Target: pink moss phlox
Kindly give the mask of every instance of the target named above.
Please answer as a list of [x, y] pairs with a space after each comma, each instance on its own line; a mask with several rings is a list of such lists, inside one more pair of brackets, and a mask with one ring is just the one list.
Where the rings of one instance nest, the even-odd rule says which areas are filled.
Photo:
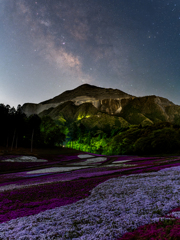
[[54, 160], [56, 160], [60, 162], [73, 160], [76, 159], [81, 159], [79, 158], [78, 158], [78, 154], [74, 155], [69, 155], [71, 156], [65, 155], [56, 155], [58, 156], [54, 157]]
[[113, 177], [111, 176], [103, 176], [99, 177], [63, 182], [53, 183], [39, 186], [35, 186], [27, 188], [4, 192], [0, 192], [0, 223], [4, 222], [21, 217], [27, 216], [39, 213], [48, 209], [51, 209], [73, 203], [90, 195], [90, 191], [99, 184]]
[[180, 219], [175, 220], [170, 221], [168, 220], [164, 221], [160, 221], [156, 223], [149, 224], [142, 226], [141, 226], [132, 232], [125, 233], [122, 237], [117, 239], [118, 240], [150, 240], [154, 239], [160, 240], [164, 239], [171, 240], [176, 240], [180, 239]]
[[[27, 188], [14, 190], [10, 191], [0, 192], [0, 223], [5, 222], [10, 220], [39, 213], [48, 209], [51, 209], [73, 203], [90, 195], [90, 191], [99, 184], [109, 179], [117, 177], [121, 175], [140, 174], [138, 173], [157, 171], [169, 167], [176, 166], [180, 166], [180, 163], [168, 163], [175, 160], [167, 160], [164, 165], [152, 166], [155, 162], [163, 159], [159, 158], [138, 158], [134, 158], [133, 163], [139, 164], [139, 167], [116, 168], [102, 167], [76, 170], [69, 173], [56, 173], [45, 176], [44, 174], [34, 175], [34, 178], [30, 179], [24, 179], [25, 172], [9, 175], [9, 184], [18, 184], [18, 185], [38, 182], [40, 183], [44, 181], [53, 181], [53, 183], [37, 186], [30, 186]], [[141, 240], [146, 239], [171, 239], [179, 239], [177, 237], [180, 231], [180, 221], [176, 220], [175, 225], [165, 226], [161, 222], [148, 225], [142, 226], [133, 232], [127, 233], [120, 239], [125, 240], [129, 239], [133, 240], [137, 239]], [[75, 155], [67, 156], [59, 155], [56, 160], [59, 161], [82, 160]], [[127, 160], [132, 158], [132, 156], [127, 156], [127, 159], [123, 156], [119, 156], [117, 160]], [[36, 163], [42, 166], [47, 165], [47, 163]], [[67, 180], [67, 182], [55, 182], [61, 179], [62, 180]], [[104, 156], [102, 155], [88, 153], [91, 155], [98, 156]], [[107, 175], [93, 178], [91, 177], [99, 175]], [[4, 178], [0, 175], [0, 183]], [[27, 168], [29, 163], [25, 163]], [[176, 211], [180, 209], [176, 207]], [[33, 163], [30, 163], [32, 167]]]

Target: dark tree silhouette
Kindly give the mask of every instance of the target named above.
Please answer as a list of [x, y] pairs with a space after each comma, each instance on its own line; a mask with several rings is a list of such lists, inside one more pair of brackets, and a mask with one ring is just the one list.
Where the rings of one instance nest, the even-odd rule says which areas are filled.
[[15, 116], [16, 120], [15, 123], [16, 121], [16, 147], [17, 149], [18, 142], [18, 138], [21, 139], [23, 135], [23, 133], [25, 129], [26, 116], [23, 112], [20, 104], [19, 106], [18, 104], [17, 109]]
[[7, 124], [6, 126], [7, 122], [8, 110], [5, 106], [4, 104], [0, 104], [0, 131], [1, 137], [0, 141], [1, 145], [4, 144], [4, 139], [5, 139]]
[[33, 140], [35, 132], [36, 130], [38, 134], [40, 131], [41, 118], [36, 114], [33, 115], [29, 116], [28, 121], [28, 127], [31, 132], [31, 153], [33, 149]]
[[16, 111], [14, 107], [13, 107], [9, 109], [10, 123], [12, 124], [8, 127], [10, 127], [12, 134], [13, 132], [12, 138], [11, 151], [12, 151], [14, 143], [15, 136], [16, 132]]

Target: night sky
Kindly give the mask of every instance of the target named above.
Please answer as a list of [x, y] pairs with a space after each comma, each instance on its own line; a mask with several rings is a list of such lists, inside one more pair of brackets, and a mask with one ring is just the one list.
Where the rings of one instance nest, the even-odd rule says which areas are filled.
[[26, 102], [38, 103], [54, 97], [65, 91], [75, 88], [84, 83], [109, 88], [116, 88], [136, 96], [155, 95], [167, 98], [176, 104], [180, 105], [180, 1], [152, 0], [35, 0], [0, 0], [0, 103], [8, 104], [15, 107]]

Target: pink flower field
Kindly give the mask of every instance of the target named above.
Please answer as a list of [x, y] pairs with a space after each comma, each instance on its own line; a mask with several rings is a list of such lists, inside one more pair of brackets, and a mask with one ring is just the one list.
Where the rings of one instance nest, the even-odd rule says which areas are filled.
[[9, 240], [62, 239], [87, 240], [98, 239], [102, 240], [153, 239], [180, 239], [180, 156], [160, 157], [116, 156], [107, 156], [88, 153], [80, 153], [72, 156], [56, 155], [52, 161], [29, 156], [12, 155], [0, 157], [0, 240]]

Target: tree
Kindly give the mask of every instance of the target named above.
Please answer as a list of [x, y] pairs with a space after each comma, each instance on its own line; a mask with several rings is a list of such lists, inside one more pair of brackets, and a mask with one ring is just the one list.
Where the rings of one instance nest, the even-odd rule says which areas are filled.
[[56, 145], [63, 144], [64, 140], [65, 142], [66, 136], [66, 135], [62, 133], [60, 128], [58, 126], [54, 126], [54, 128], [50, 128], [52, 129], [46, 134], [44, 141], [45, 139], [45, 144], [49, 146], [50, 147], [52, 147]]
[[134, 145], [134, 152], [138, 154], [153, 154], [168, 153], [172, 153], [178, 150], [180, 146], [179, 135], [178, 131], [172, 128], [165, 127], [165, 128], [155, 130], [151, 132], [146, 136], [143, 136], [138, 139], [137, 140]]
[[14, 107], [13, 107], [9, 109], [9, 113], [10, 117], [11, 126], [13, 133], [12, 139], [11, 150], [12, 151], [14, 143], [15, 136], [16, 132], [16, 122], [17, 124], [16, 119], [16, 115], [15, 117], [16, 111]]
[[57, 125], [57, 121], [54, 121], [51, 117], [47, 116], [45, 116], [44, 118], [43, 116], [40, 127], [42, 141], [43, 141], [45, 145], [47, 145], [51, 147], [56, 145], [57, 144], [61, 144], [65, 141], [66, 137], [66, 135], [62, 132], [61, 127], [58, 123]]
[[18, 141], [18, 137], [21, 140], [23, 133], [25, 129], [25, 123], [27, 118], [25, 114], [23, 113], [21, 105], [20, 104], [17, 106], [17, 110], [15, 114], [16, 131], [16, 147], [17, 149]]
[[90, 131], [89, 132], [87, 138], [87, 143], [90, 147], [91, 143], [92, 135]]
[[122, 128], [114, 127], [111, 129], [111, 133], [110, 137], [112, 137], [116, 135], [117, 135], [117, 134], [120, 130]]
[[41, 132], [40, 131], [41, 118], [36, 114], [29, 116], [28, 121], [28, 125], [29, 129], [31, 132], [31, 151], [32, 153], [33, 145], [33, 141], [35, 132], [37, 133]]
[[134, 153], [139, 154], [148, 154], [152, 153], [152, 147], [151, 142], [152, 142], [150, 137], [148, 136], [146, 137], [141, 137], [138, 139], [137, 140], [133, 145], [134, 149]]
[[70, 129], [69, 137], [70, 137], [72, 141], [77, 140], [79, 135], [79, 129], [76, 123], [74, 122], [70, 125], [69, 129]]
[[112, 129], [109, 123], [106, 123], [103, 128], [103, 130], [106, 134], [106, 138], [107, 136], [108, 138], [112, 135], [111, 134]]
[[4, 145], [4, 139], [6, 139], [7, 132], [8, 128], [9, 127], [7, 123], [8, 117], [9, 108], [4, 105], [5, 104], [0, 104], [0, 117], [1, 115], [0, 120], [0, 136], [1, 134], [0, 143], [2, 145]]
[[158, 153], [171, 153], [178, 150], [180, 146], [180, 143], [178, 134], [176, 130], [172, 128], [165, 127], [164, 129], [160, 129], [152, 132], [150, 135], [152, 148], [153, 148], [153, 152]]

